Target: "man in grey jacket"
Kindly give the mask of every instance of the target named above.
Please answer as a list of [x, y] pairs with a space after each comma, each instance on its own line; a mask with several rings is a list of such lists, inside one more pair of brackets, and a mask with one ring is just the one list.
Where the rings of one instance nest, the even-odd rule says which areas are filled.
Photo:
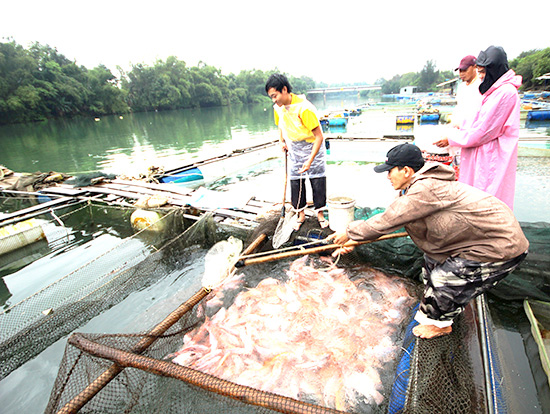
[[366, 220], [355, 221], [349, 224], [345, 233], [334, 234], [329, 237], [342, 246], [333, 255], [350, 252], [354, 248], [345, 245], [350, 239], [356, 241], [373, 240], [385, 234], [391, 233], [404, 226], [412, 240], [424, 253], [425, 263], [422, 273], [424, 284], [424, 293], [415, 319], [420, 323], [413, 330], [414, 334], [422, 338], [431, 338], [451, 333], [453, 320], [471, 300], [494, 286], [517, 267], [526, 257], [529, 244], [511, 210], [497, 198], [480, 190], [455, 180], [455, 172], [451, 167], [438, 163], [425, 163], [419, 148], [411, 144], [401, 144], [391, 149], [387, 154], [386, 162], [374, 168], [376, 172], [387, 172], [392, 185], [400, 194], [385, 211]]

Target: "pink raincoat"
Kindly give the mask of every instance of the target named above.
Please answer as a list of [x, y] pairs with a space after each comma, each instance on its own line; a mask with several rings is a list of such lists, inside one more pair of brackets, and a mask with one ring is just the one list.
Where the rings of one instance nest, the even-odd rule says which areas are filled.
[[470, 128], [462, 129], [454, 136], [449, 137], [449, 145], [462, 148], [461, 156], [459, 181], [463, 182], [495, 196], [504, 202], [512, 209], [514, 200], [519, 133], [520, 115], [520, 100], [517, 91], [522, 81], [522, 77], [515, 74], [513, 70], [507, 70], [489, 89], [483, 96], [482, 105]]

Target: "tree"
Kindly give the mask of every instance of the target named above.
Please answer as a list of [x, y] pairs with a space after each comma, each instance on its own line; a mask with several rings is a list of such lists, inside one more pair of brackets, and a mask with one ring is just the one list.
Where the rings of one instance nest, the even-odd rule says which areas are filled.
[[431, 60], [428, 60], [423, 68], [420, 73], [419, 85], [419, 91], [425, 92], [434, 91], [436, 82], [439, 78], [439, 73], [436, 69], [435, 63]]
[[528, 90], [532, 88], [541, 87], [544, 85], [544, 81], [535, 79], [538, 77], [550, 71], [550, 47], [542, 50], [529, 50], [531, 51], [521, 53], [517, 58], [510, 61], [510, 66], [517, 74], [522, 76], [522, 90]]
[[118, 81], [109, 69], [103, 65], [100, 65], [89, 71], [87, 79], [88, 97], [87, 105], [91, 113], [95, 115], [100, 115], [116, 113], [127, 113], [129, 108], [125, 101], [125, 94], [123, 90], [118, 87]]

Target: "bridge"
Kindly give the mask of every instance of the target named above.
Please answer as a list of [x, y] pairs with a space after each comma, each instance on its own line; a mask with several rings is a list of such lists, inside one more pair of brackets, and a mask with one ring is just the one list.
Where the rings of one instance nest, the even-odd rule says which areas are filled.
[[380, 90], [382, 86], [366, 85], [361, 85], [357, 86], [338, 87], [322, 88], [317, 88], [308, 90], [306, 94], [321, 93], [331, 93], [354, 92], [359, 92], [365, 90]]
[[326, 97], [327, 93], [344, 93], [355, 92], [359, 95], [360, 92], [366, 90], [380, 90], [382, 86], [366, 85], [359, 85], [357, 86], [336, 87], [324, 88], [317, 88], [308, 90], [305, 94], [323, 94], [323, 98], [326, 102]]

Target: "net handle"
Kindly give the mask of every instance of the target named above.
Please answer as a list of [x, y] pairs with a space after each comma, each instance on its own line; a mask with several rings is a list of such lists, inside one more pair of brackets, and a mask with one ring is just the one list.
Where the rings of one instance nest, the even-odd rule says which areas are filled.
[[384, 235], [374, 240], [356, 241], [349, 241], [343, 245], [339, 244], [328, 244], [328, 245], [280, 253], [276, 253], [271, 255], [256, 258], [244, 259], [239, 260], [234, 266], [238, 268], [249, 265], [268, 262], [291, 257], [308, 255], [336, 249], [343, 247], [352, 247], [364, 244], [367, 244], [379, 241], [403, 237], [409, 236], [406, 232]]
[[231, 382], [197, 370], [170, 362], [132, 353], [94, 342], [86, 338], [81, 333], [75, 333], [69, 338], [69, 342], [91, 355], [113, 361], [115, 366], [124, 367], [131, 367], [149, 372], [154, 374], [177, 379], [212, 392], [228, 397], [247, 404], [251, 404], [288, 414], [346, 414], [341, 411], [301, 401], [288, 397], [263, 391]]
[[[209, 294], [210, 290], [203, 287], [188, 300], [171, 313], [161, 322], [145, 335], [146, 336], [132, 348], [130, 352], [139, 354], [145, 351], [159, 336], [163, 334], [206, 296]], [[121, 365], [114, 363], [61, 409], [57, 414], [63, 414], [76, 413], [124, 369]], [[260, 234], [243, 252], [243, 254], [248, 254], [255, 250], [267, 237], [265, 234]], [[70, 339], [78, 334], [73, 334], [69, 339], [69, 343], [76, 344]]]

